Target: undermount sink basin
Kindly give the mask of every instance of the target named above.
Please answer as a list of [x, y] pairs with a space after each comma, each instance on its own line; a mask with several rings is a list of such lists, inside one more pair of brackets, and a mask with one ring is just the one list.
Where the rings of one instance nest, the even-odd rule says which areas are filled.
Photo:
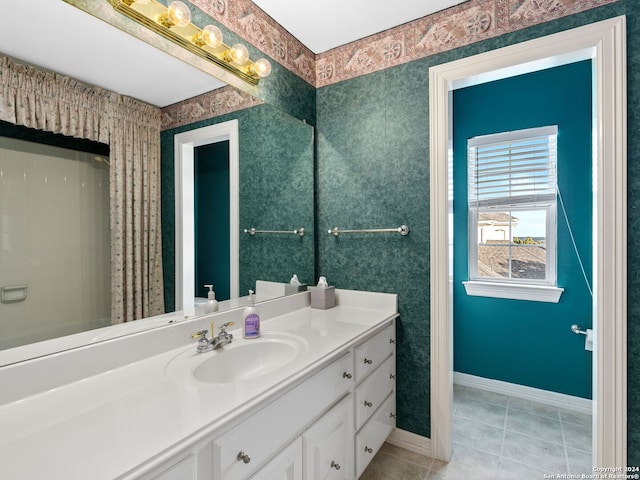
[[247, 381], [272, 373], [290, 364], [298, 358], [306, 348], [304, 341], [292, 335], [284, 334], [264, 334], [260, 337], [255, 339], [235, 339], [232, 343], [214, 351], [196, 354], [194, 344], [193, 351], [185, 355], [181, 355], [172, 360], [168, 366], [168, 373], [181, 375], [190, 374], [196, 381], [212, 384], [223, 384]]

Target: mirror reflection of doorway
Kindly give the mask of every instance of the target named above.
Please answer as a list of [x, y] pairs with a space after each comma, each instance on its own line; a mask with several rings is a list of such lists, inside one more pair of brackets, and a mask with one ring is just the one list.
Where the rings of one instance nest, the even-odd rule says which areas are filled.
[[229, 237], [230, 219], [229, 146], [229, 140], [194, 147], [194, 173], [195, 269], [194, 289], [196, 296], [206, 298], [208, 290], [204, 285], [212, 284], [218, 300], [230, 300], [230, 241]]

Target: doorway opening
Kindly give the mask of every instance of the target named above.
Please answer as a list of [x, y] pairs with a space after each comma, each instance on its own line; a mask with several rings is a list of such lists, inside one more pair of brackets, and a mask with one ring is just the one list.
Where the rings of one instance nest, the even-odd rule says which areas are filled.
[[626, 465], [626, 189], [626, 92], [625, 17], [618, 17], [430, 68], [430, 94], [431, 184], [430, 188], [431, 250], [431, 455], [447, 462], [451, 455], [453, 378], [452, 361], [453, 336], [452, 329], [452, 257], [453, 240], [452, 223], [451, 166], [452, 124], [451, 99], [452, 91], [458, 88], [583, 60], [591, 60], [593, 64], [594, 100], [593, 135], [594, 139], [592, 168], [594, 177], [593, 256], [594, 305], [592, 322], [595, 335], [593, 360], [594, 388], [593, 417], [593, 462], [596, 467]]
[[237, 298], [239, 294], [239, 144], [238, 121], [232, 120], [227, 122], [200, 128], [175, 135], [175, 190], [176, 205], [175, 214], [176, 236], [175, 240], [176, 310], [183, 310], [186, 315], [193, 315], [195, 311], [195, 299], [196, 295], [195, 284], [196, 275], [195, 262], [196, 255], [195, 246], [195, 202], [194, 169], [197, 147], [228, 141], [229, 215], [229, 227], [226, 233], [228, 240], [229, 276], [229, 298]]

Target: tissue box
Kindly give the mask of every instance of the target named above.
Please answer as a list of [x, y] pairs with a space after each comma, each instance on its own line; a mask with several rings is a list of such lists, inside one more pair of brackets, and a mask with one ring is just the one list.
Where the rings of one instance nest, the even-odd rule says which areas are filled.
[[290, 284], [285, 284], [284, 291], [285, 291], [285, 295], [289, 295], [305, 291], [307, 290], [307, 284], [294, 285]]
[[335, 306], [335, 287], [331, 286], [325, 287], [316, 287], [308, 287], [308, 289], [311, 293], [311, 308], [323, 309], [327, 309], [331, 308]]

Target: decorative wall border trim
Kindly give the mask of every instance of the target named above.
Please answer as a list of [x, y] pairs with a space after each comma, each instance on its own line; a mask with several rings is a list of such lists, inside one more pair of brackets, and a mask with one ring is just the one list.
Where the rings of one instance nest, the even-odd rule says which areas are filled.
[[332, 84], [409, 62], [480, 41], [615, 2], [615, 0], [470, 0], [459, 5], [393, 28], [317, 55], [312, 52], [250, 0], [190, 0], [192, 4], [237, 34], [287, 69], [317, 88]]
[[326, 52], [316, 56], [316, 88], [339, 82], [450, 50], [573, 14], [618, 1], [614, 0], [472, 0], [451, 8]]
[[249, 94], [230, 86], [226, 86], [198, 96], [168, 106], [161, 109], [161, 129], [166, 130], [208, 119], [265, 103]]
[[[289, 70], [317, 88], [329, 85], [406, 63], [528, 27], [612, 3], [619, 0], [473, 0], [320, 54], [315, 55], [250, 0], [191, 0], [192, 4], [237, 34]], [[162, 108], [162, 130], [168, 129], [210, 118], [257, 105], [264, 102], [232, 87], [226, 87]]]
[[306, 81], [315, 87], [315, 54], [269, 16], [250, 0], [189, 0], [192, 4], [235, 33], [280, 64]]

